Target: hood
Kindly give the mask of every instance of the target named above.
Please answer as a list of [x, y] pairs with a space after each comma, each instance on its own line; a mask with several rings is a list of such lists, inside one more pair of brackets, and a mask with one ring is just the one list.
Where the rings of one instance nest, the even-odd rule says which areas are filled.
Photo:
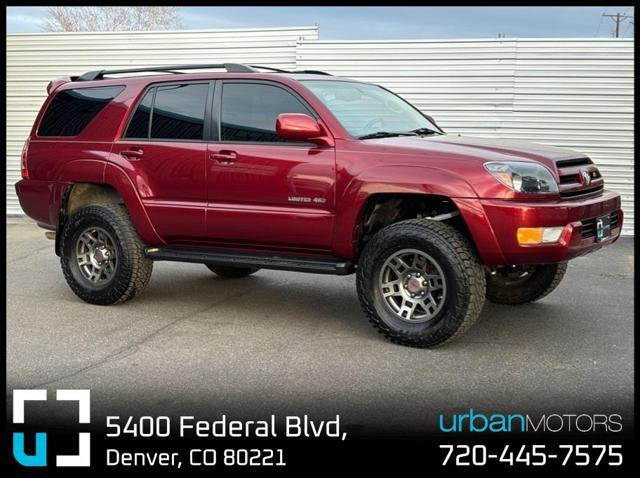
[[[405, 136], [367, 140], [362, 142], [388, 155], [397, 155], [399, 161], [404, 164], [423, 165], [430, 163], [436, 167], [468, 175], [472, 171], [488, 161], [515, 161], [536, 162], [547, 167], [555, 177], [562, 197], [574, 197], [583, 194], [600, 192], [604, 186], [603, 178], [595, 164], [585, 155], [572, 150], [534, 143], [506, 140], [470, 137], [455, 135]], [[474, 167], [469, 167], [471, 161]]]
[[428, 153], [433, 157], [445, 159], [451, 159], [478, 160], [484, 162], [506, 160], [531, 161], [543, 163], [553, 171], [556, 167], [555, 163], [560, 160], [583, 157], [584, 155], [572, 150], [534, 143], [508, 140], [481, 138], [447, 134], [421, 137], [407, 136], [367, 140], [365, 141], [386, 146], [404, 154]]

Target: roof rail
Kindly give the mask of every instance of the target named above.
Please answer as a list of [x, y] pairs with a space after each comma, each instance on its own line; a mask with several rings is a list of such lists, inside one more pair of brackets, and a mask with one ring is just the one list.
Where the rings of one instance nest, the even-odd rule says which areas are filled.
[[278, 69], [276, 68], [258, 65], [249, 65], [249, 67], [254, 68], [258, 68], [267, 70], [272, 71], [278, 73], [301, 74], [316, 74], [321, 75], [332, 76], [331, 74], [323, 71], [317, 70], [296, 70], [294, 71]]
[[311, 74], [324, 75], [329, 76], [333, 76], [332, 74], [324, 71], [316, 70], [297, 70], [299, 71], [294, 71], [291, 73]]
[[315, 74], [332, 76], [324, 71], [311, 70], [289, 71], [271, 67], [256, 65], [248, 65], [232, 63], [224, 63], [222, 64], [186, 65], [169, 65], [124, 69], [102, 70], [89, 71], [78, 77], [73, 81], [90, 81], [103, 79], [104, 75], [130, 73], [155, 72], [160, 72], [177, 74], [182, 73], [177, 70], [216, 69], [226, 69], [227, 72], [234, 73], [257, 73], [258, 69], [262, 69], [278, 73], [286, 73]]
[[275, 68], [266, 66], [256, 65], [247, 65], [251, 68], [256, 69], [262, 69], [274, 72], [281, 73], [291, 73], [291, 71]]
[[238, 73], [245, 73], [258, 72], [255, 69], [247, 65], [231, 63], [225, 63], [223, 64], [186, 65], [172, 65], [148, 67], [125, 69], [101, 70], [89, 71], [78, 77], [76, 81], [90, 81], [103, 79], [104, 75], [129, 73], [156, 72], [180, 73], [174, 70], [205, 69], [225, 69], [229, 72]]

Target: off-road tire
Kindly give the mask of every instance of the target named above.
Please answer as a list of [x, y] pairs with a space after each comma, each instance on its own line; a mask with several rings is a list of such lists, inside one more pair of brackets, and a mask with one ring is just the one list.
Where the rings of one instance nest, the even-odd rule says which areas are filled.
[[[92, 205], [79, 209], [70, 216], [61, 233], [61, 264], [65, 279], [73, 292], [85, 302], [98, 305], [108, 305], [122, 303], [141, 293], [149, 282], [154, 262], [144, 254], [144, 247], [132, 223], [125, 207], [119, 204], [108, 205]], [[108, 284], [100, 286], [90, 285], [80, 272], [75, 253], [76, 243], [80, 234], [89, 227], [100, 227], [109, 233], [114, 240], [118, 259], [114, 276]]]
[[[461, 233], [451, 226], [441, 222], [425, 219], [412, 219], [392, 224], [381, 230], [367, 243], [359, 260], [357, 271], [357, 290], [362, 309], [374, 327], [387, 339], [397, 344], [422, 348], [432, 348], [443, 344], [461, 335], [470, 328], [479, 316], [485, 300], [485, 272], [473, 247]], [[387, 257], [405, 248], [416, 249], [424, 252], [429, 255], [439, 264], [446, 279], [447, 287], [444, 304], [440, 312], [427, 322], [415, 323], [400, 319], [385, 302], [378, 284], [378, 279]]]
[[206, 267], [216, 274], [222, 277], [227, 278], [242, 278], [250, 275], [260, 270], [259, 268], [250, 267], [241, 267], [223, 266], [211, 264], [205, 264]]
[[539, 300], [546, 296], [556, 289], [562, 280], [567, 270], [567, 262], [562, 263], [548, 264], [532, 266], [533, 270], [525, 281], [508, 281], [500, 271], [493, 275], [487, 275], [487, 299], [493, 303], [511, 305], [521, 305]]

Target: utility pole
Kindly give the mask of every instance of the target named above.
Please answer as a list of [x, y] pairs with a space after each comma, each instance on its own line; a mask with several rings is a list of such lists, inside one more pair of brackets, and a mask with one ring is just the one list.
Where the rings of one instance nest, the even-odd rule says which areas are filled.
[[634, 16], [617, 13], [615, 14], [603, 14], [602, 16], [606, 17], [610, 17], [615, 23], [615, 33], [614, 37], [617, 38], [619, 37], [620, 27], [621, 22], [627, 19], [634, 18], [632, 17]]

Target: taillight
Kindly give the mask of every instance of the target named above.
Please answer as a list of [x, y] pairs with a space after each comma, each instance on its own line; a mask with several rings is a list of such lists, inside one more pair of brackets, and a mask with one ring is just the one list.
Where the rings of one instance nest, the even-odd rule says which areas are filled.
[[27, 167], [27, 159], [29, 140], [27, 140], [24, 145], [22, 150], [21, 159], [21, 175], [22, 179], [29, 179], [29, 173]]

